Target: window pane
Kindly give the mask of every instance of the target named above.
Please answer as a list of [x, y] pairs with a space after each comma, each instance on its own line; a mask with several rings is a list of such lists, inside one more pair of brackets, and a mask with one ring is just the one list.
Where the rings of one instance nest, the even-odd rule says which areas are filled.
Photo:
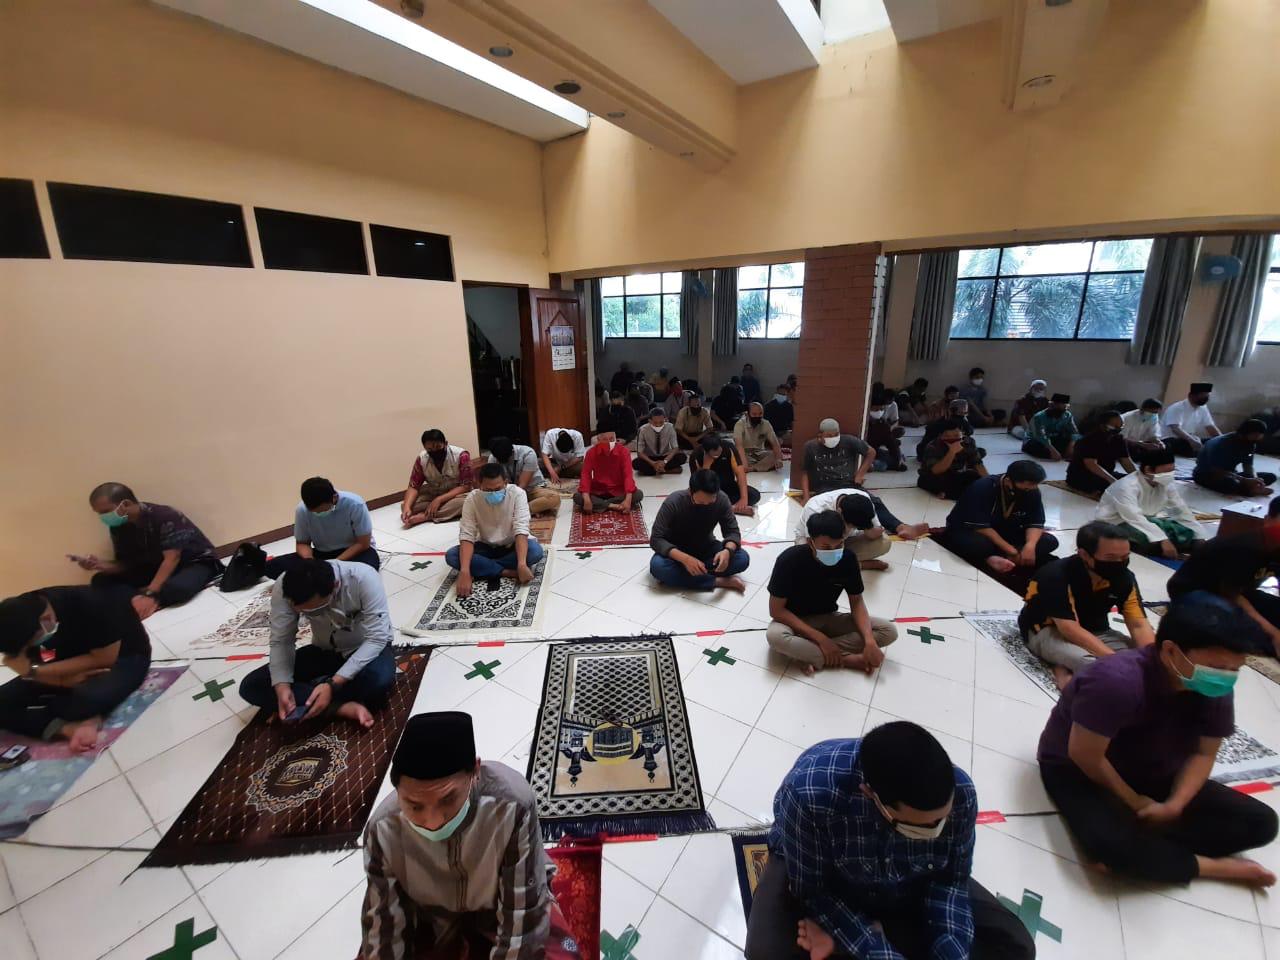
[[772, 287], [787, 286], [802, 286], [804, 281], [804, 261], [773, 265], [770, 283]]
[[606, 277], [601, 279], [601, 297], [620, 296], [624, 293], [622, 277]]
[[1258, 330], [1256, 340], [1260, 342], [1280, 342], [1280, 273], [1272, 273], [1265, 285]]
[[802, 293], [801, 288], [771, 289], [769, 297], [769, 312], [767, 334], [770, 339], [794, 339], [800, 336]]
[[680, 318], [681, 298], [680, 294], [667, 294], [662, 297], [663, 325], [663, 335], [667, 337], [680, 337]]
[[959, 251], [959, 257], [958, 276], [962, 278], [968, 277], [995, 276], [1000, 248], [992, 248], [965, 250]]
[[1272, 255], [1270, 267], [1274, 270], [1280, 270], [1280, 235], [1273, 236], [1272, 251]]
[[959, 280], [957, 284], [950, 337], [955, 338], [982, 338], [986, 335], [992, 296], [994, 292], [995, 280]]
[[762, 288], [768, 286], [768, 266], [748, 266], [738, 268], [738, 286], [739, 290], [751, 288]]
[[1090, 277], [1085, 297], [1085, 304], [1078, 335], [1082, 338], [1128, 340], [1132, 338], [1145, 274], [1133, 274], [1095, 275]]
[[660, 336], [659, 297], [655, 295], [638, 297], [630, 296], [626, 298], [627, 337], [656, 337]]
[[615, 338], [620, 338], [624, 336], [623, 314], [623, 299], [619, 297], [608, 297], [602, 299], [602, 308], [603, 330], [606, 339]]
[[1073, 338], [1084, 282], [1083, 276], [1066, 277], [1022, 278], [1002, 279], [997, 283], [995, 310], [991, 333], [992, 338], [1016, 339], [1029, 338]]
[[1036, 274], [1082, 273], [1088, 270], [1093, 243], [1088, 241], [1007, 247], [1001, 265], [1001, 276]]
[[626, 277], [626, 293], [630, 296], [641, 294], [656, 294], [661, 292], [661, 274], [641, 274]]
[[1134, 270], [1146, 271], [1153, 240], [1151, 239], [1100, 241], [1096, 243], [1091, 269], [1095, 271]]
[[682, 276], [681, 272], [667, 272], [662, 275], [662, 289], [664, 293], [680, 293], [682, 285]]
[[748, 338], [765, 336], [765, 324], [767, 300], [765, 290], [740, 290], [738, 296], [738, 316], [737, 327], [739, 336]]

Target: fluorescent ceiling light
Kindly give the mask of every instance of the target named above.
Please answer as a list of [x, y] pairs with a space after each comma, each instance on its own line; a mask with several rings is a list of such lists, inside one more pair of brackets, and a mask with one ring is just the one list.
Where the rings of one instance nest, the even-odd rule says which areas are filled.
[[371, 0], [298, 0], [303, 3], [446, 66], [585, 129], [588, 125], [589, 115], [587, 111], [528, 80], [420, 26], [413, 24]]

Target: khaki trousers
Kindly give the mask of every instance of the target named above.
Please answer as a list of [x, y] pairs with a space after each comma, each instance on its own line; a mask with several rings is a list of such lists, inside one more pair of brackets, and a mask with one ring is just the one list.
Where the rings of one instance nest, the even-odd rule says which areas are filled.
[[[865, 646], [865, 639], [858, 630], [853, 614], [835, 612], [808, 616], [800, 618], [807, 624], [823, 633], [845, 653], [855, 654], [861, 653]], [[822, 653], [818, 646], [806, 637], [797, 634], [788, 626], [773, 620], [765, 632], [768, 646], [786, 657], [817, 667], [822, 667], [824, 662]], [[871, 617], [872, 634], [877, 645], [883, 649], [897, 640], [898, 632], [894, 624], [881, 618]]]
[[765, 448], [757, 451], [746, 451], [745, 455], [747, 460], [747, 472], [770, 472], [776, 468], [778, 460], [771, 448]]
[[531, 514], [548, 513], [554, 515], [558, 514], [562, 498], [557, 490], [547, 484], [541, 486], [528, 488], [525, 492], [528, 500], [529, 509]]
[[[434, 499], [457, 485], [446, 482], [433, 487], [430, 483], [425, 483], [419, 489], [418, 495], [411, 509], [411, 514], [418, 514], [425, 513]], [[437, 511], [433, 522], [437, 523], [455, 521], [461, 516], [465, 495], [460, 495], [449, 500]]]

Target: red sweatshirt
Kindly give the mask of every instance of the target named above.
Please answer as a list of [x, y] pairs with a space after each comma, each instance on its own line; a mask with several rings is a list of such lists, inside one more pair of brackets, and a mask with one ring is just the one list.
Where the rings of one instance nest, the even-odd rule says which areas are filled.
[[619, 441], [611, 451], [607, 445], [591, 444], [585, 455], [579, 486], [579, 490], [584, 496], [591, 494], [607, 498], [621, 497], [636, 490], [633, 474], [630, 452]]

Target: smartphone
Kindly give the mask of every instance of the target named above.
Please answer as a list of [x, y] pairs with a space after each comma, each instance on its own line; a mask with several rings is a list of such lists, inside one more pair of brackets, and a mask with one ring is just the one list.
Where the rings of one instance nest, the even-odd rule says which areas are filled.
[[73, 554], [66, 554], [67, 559], [78, 564], [84, 561], [85, 557], [81, 555]]
[[307, 702], [316, 685], [308, 683], [294, 683], [293, 688], [296, 706], [285, 718], [285, 722], [291, 723], [300, 721], [308, 711]]
[[20, 765], [29, 759], [29, 751], [28, 747], [19, 744], [11, 747], [2, 754], [0, 754], [0, 771], [7, 770]]

